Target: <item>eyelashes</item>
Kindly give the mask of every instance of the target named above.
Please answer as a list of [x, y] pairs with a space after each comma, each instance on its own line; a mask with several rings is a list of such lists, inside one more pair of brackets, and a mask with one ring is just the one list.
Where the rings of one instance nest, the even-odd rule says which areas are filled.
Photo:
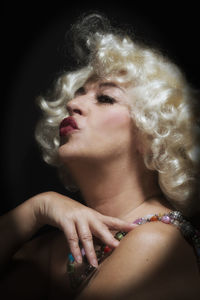
[[98, 102], [106, 104], [113, 104], [117, 101], [115, 99], [107, 95], [105, 95], [101, 94], [103, 95], [98, 95], [97, 98]]
[[[96, 98], [99, 103], [106, 104], [113, 104], [117, 101], [115, 99], [110, 96], [103, 94], [99, 94], [101, 95], [97, 95]], [[87, 94], [86, 93], [85, 89], [84, 87], [80, 87], [75, 93], [74, 96], [77, 97], [83, 95]]]

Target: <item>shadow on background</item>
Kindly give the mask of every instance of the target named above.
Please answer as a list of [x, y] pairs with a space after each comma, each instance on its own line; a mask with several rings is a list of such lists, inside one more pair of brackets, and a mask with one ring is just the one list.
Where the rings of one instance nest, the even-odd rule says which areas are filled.
[[[3, 95], [1, 99], [2, 116], [1, 129], [1, 155], [2, 195], [0, 205], [0, 213], [4, 213], [34, 195], [43, 191], [52, 190], [62, 193], [66, 193], [57, 176], [56, 170], [43, 162], [40, 153], [34, 140], [34, 130], [36, 122], [39, 116], [39, 112], [35, 104], [35, 98], [40, 94], [44, 94], [51, 86], [59, 74], [73, 66], [72, 60], [66, 52], [65, 35], [70, 26], [83, 11], [96, 10], [104, 12], [112, 21], [117, 21], [121, 24], [128, 24], [132, 25], [136, 35], [160, 48], [178, 64], [185, 72], [188, 79], [194, 87], [200, 88], [199, 81], [200, 59], [199, 61], [200, 46], [198, 29], [199, 23], [197, 4], [185, 7], [187, 3], [175, 8], [167, 1], [168, 5], [160, 4], [140, 6], [133, 3], [124, 5], [118, 4], [107, 4], [102, 1], [99, 5], [81, 4], [77, 2], [68, 6], [66, 1], [58, 1], [42, 5], [36, 1], [30, 1], [24, 4], [5, 4], [4, 11], [4, 31], [3, 38], [4, 52], [2, 57], [3, 67]], [[79, 198], [78, 194], [73, 197]]]

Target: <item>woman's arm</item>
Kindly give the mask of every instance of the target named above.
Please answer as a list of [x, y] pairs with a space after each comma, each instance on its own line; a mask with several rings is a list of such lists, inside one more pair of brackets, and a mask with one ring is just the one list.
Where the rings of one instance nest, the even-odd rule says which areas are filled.
[[42, 198], [46, 195], [44, 194], [40, 194], [26, 201], [14, 209], [10, 211], [4, 215], [0, 217], [0, 246], [1, 244], [0, 251], [0, 272], [3, 273], [6, 267], [10, 261], [13, 255], [18, 251], [20, 247], [34, 235], [42, 225], [41, 223], [37, 221], [35, 216], [34, 205], [38, 197], [42, 202]]
[[160, 222], [151, 222], [138, 227], [124, 237], [120, 244], [113, 252], [98, 268], [95, 275], [89, 283], [75, 300], [90, 300], [94, 299], [99, 300], [122, 300], [120, 299], [132, 300], [161, 299], [166, 300], [171, 297], [174, 299], [189, 299], [193, 300], [197, 299], [200, 294], [199, 275], [196, 259], [191, 246], [186, 242], [177, 229], [171, 225], [167, 225]]
[[129, 231], [134, 228], [133, 224], [128, 223], [116, 218], [105, 216], [90, 208], [66, 196], [53, 192], [47, 192], [36, 195], [23, 203], [0, 218], [0, 262], [1, 270], [4, 271], [11, 258], [22, 245], [27, 241], [36, 233], [38, 229], [47, 224], [56, 227], [62, 231], [63, 231], [68, 242], [70, 249], [76, 260], [78, 260], [78, 256], [82, 256], [79, 245], [79, 240], [81, 240], [85, 249], [86, 254], [91, 264], [94, 264], [93, 260], [97, 261], [93, 243], [93, 239], [92, 235], [94, 235], [105, 243], [113, 247], [117, 246], [116, 240], [109, 230], [109, 228]]

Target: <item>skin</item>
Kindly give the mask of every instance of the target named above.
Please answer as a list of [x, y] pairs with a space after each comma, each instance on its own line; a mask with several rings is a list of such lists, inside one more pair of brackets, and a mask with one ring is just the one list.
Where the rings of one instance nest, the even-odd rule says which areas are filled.
[[[129, 102], [131, 98], [131, 94], [128, 88], [121, 86], [117, 88], [107, 82], [89, 82], [85, 85], [85, 90], [79, 91], [67, 105], [67, 109], [77, 122], [80, 129], [62, 137], [59, 152], [60, 160], [69, 169], [74, 180], [79, 186], [87, 206], [83, 205], [72, 199], [54, 192], [46, 192], [35, 196], [16, 208], [0, 219], [0, 238], [4, 246], [0, 251], [0, 262], [6, 267], [5, 261], [9, 261], [13, 252], [11, 273], [6, 273], [0, 285], [1, 294], [18, 296], [22, 299], [43, 299], [48, 295], [48, 299], [74, 299], [78, 300], [103, 299], [147, 300], [151, 294], [151, 299], [169, 299], [173, 294], [173, 299], [197, 299], [196, 295], [200, 294], [199, 285], [199, 275], [195, 258], [192, 247], [188, 244], [175, 227], [158, 222], [153, 222], [140, 226], [130, 226], [129, 222], [147, 214], [168, 213], [172, 208], [162, 195], [159, 187], [156, 173], [146, 169], [142, 160], [143, 147], [136, 127], [130, 116]], [[78, 296], [70, 290], [69, 280], [66, 270], [68, 253], [72, 252], [76, 260], [81, 253], [77, 242], [81, 240], [90, 264], [97, 265], [96, 257], [94, 252], [93, 235], [112, 247], [116, 247], [112, 254], [100, 264], [89, 283]], [[28, 241], [38, 229], [46, 224], [58, 227], [61, 231], [51, 232]], [[112, 234], [119, 230], [129, 232], [121, 242], [114, 246], [115, 239]], [[107, 104], [102, 103], [102, 94], [115, 98], [116, 102]]]
[[[136, 127], [130, 115], [130, 108], [131, 94], [129, 89], [122, 86], [115, 87], [112, 79], [110, 86], [107, 81], [87, 82], [84, 87], [75, 94], [75, 98], [68, 102], [67, 107], [70, 114], [77, 121], [80, 131], [70, 133], [62, 143], [59, 149], [59, 155], [61, 160], [70, 171], [74, 181], [79, 186], [87, 206], [103, 214], [115, 217], [131, 222], [139, 216], [143, 216], [152, 213], [168, 213], [172, 208], [163, 196], [157, 182], [157, 174], [145, 168], [142, 158], [143, 147]], [[150, 293], [158, 299], [168, 299], [172, 292], [177, 300], [185, 294], [187, 298], [190, 294], [191, 300], [199, 290], [199, 279], [197, 267], [193, 251], [174, 226], [167, 226], [159, 222], [139, 227], [130, 232], [115, 250], [113, 254], [100, 265], [95, 276], [77, 298], [79, 300], [94, 299], [146, 299]], [[101, 102], [98, 95], [106, 95], [114, 98], [115, 102], [107, 104]], [[84, 234], [90, 238], [89, 228], [78, 228], [78, 235]], [[169, 274], [173, 283], [168, 286], [164, 286]], [[190, 287], [182, 287], [182, 280], [187, 280]], [[187, 270], [182, 270], [187, 256], [188, 261]], [[180, 246], [183, 253], [176, 254]], [[110, 286], [110, 277], [115, 284]], [[94, 247], [90, 246], [90, 250], [92, 253]], [[160, 285], [155, 284], [159, 279]], [[134, 248], [134, 260], [132, 260]]]
[[[66, 266], [69, 252], [71, 251], [76, 258], [70, 247], [75, 238], [73, 234], [73, 228], [89, 226], [89, 231], [102, 241], [112, 247], [117, 247], [113, 244], [116, 240], [111, 233], [109, 229], [114, 228], [120, 230], [128, 231], [132, 230], [133, 226], [122, 220], [112, 217], [103, 215], [92, 209], [87, 207], [68, 197], [54, 192], [45, 192], [34, 196], [4, 215], [0, 219], [0, 244], [4, 245], [0, 250], [0, 286], [1, 296], [5, 295], [6, 299], [17, 297], [21, 299], [44, 299], [48, 293], [50, 295], [48, 299], [52, 299], [54, 292], [57, 300], [58, 294], [64, 292], [65, 297], [71, 297], [69, 281], [66, 271]], [[87, 237], [80, 235], [88, 260], [92, 264], [90, 252], [88, 246], [91, 242]], [[46, 233], [33, 237], [36, 232], [46, 224], [50, 225], [58, 229], [53, 231], [51, 226]], [[59, 285], [63, 282], [63, 288]], [[59, 299], [62, 299], [60, 295]]]
[[[72, 177], [79, 186], [84, 199], [88, 206], [104, 214], [122, 219], [126, 219], [127, 213], [139, 206], [149, 197], [156, 194], [162, 194], [157, 183], [157, 174], [146, 169], [143, 162], [141, 154], [142, 151], [138, 136], [138, 132], [130, 115], [130, 109], [128, 104], [131, 100], [131, 96], [127, 89], [118, 88], [101, 82], [89, 82], [84, 87], [85, 91], [78, 91], [74, 99], [67, 103], [67, 108], [71, 116], [73, 116], [81, 129], [75, 132], [69, 133], [67, 140], [59, 149], [59, 155], [62, 162], [71, 172]], [[105, 95], [115, 98], [114, 104], [104, 103], [97, 99], [99, 95]], [[126, 202], [122, 201], [126, 197]], [[145, 175], [146, 180], [143, 179]]]
[[[106, 80], [102, 81], [89, 81], [80, 89], [75, 94], [75, 98], [66, 104], [70, 115], [74, 117], [80, 130], [71, 132], [65, 137], [61, 139], [61, 145], [59, 149], [59, 156], [62, 163], [66, 165], [76, 183], [80, 188], [82, 194], [87, 206], [105, 215], [116, 217], [129, 222], [133, 221], [135, 210], [146, 207], [146, 200], [152, 197], [159, 205], [160, 201], [155, 199], [155, 196], [162, 195], [161, 191], [157, 183], [157, 174], [146, 169], [143, 162], [142, 155], [142, 144], [139, 139], [138, 131], [130, 115], [130, 108], [131, 94], [128, 88], [118, 85], [112, 80]], [[100, 96], [105, 95], [114, 98], [114, 101], [106, 103], [102, 101]], [[87, 227], [79, 229], [86, 235], [91, 236]], [[90, 250], [94, 255], [92, 243], [90, 244]], [[77, 242], [74, 242], [74, 248], [77, 248]]]

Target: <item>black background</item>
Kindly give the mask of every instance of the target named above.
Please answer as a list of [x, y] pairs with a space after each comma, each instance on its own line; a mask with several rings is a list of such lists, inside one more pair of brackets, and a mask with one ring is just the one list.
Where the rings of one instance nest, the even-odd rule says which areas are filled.
[[97, 10], [104, 13], [113, 20], [121, 24], [130, 24], [137, 35], [159, 47], [178, 64], [185, 73], [191, 84], [196, 88], [200, 88], [199, 72], [200, 68], [200, 61], [199, 57], [200, 49], [199, 18], [200, 18], [198, 6], [191, 1], [179, 4], [175, 2], [163, 1], [147, 4], [143, 2], [129, 2], [123, 1], [113, 4], [109, 1], [89, 4], [65, 1], [41, 2], [34, 1], [18, 2], [13, 3], [8, 1], [4, 4], [3, 11], [1, 45], [3, 52], [1, 58], [2, 91], [1, 98], [1, 165], [2, 185], [1, 192], [0, 213], [4, 213], [35, 194], [43, 191], [52, 190], [62, 193], [66, 192], [57, 178], [55, 169], [45, 164], [42, 160], [34, 139], [34, 128], [39, 115], [39, 112], [35, 104], [35, 98], [40, 94], [46, 92], [60, 72], [69, 68], [71, 64], [65, 50], [65, 33], [80, 14], [89, 10]]

